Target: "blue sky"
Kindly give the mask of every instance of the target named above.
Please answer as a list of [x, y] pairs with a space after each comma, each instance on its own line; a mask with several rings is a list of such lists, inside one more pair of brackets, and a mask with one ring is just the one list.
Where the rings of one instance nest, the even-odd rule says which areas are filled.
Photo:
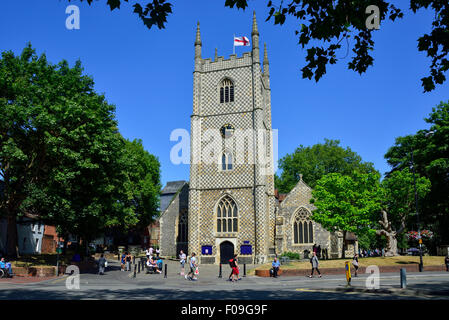
[[[170, 134], [176, 128], [190, 129], [190, 116], [192, 112], [193, 63], [196, 22], [200, 20], [203, 58], [213, 57], [216, 46], [220, 56], [228, 57], [232, 52], [232, 34], [250, 37], [253, 9], [257, 13], [261, 44], [267, 43], [271, 75], [273, 128], [279, 130], [279, 157], [292, 152], [301, 144], [307, 146], [322, 142], [324, 138], [339, 139], [344, 147], [348, 146], [383, 173], [388, 170], [384, 155], [397, 137], [413, 133], [428, 126], [423, 120], [439, 102], [449, 100], [448, 82], [429, 93], [423, 93], [420, 79], [428, 74], [429, 58], [417, 50], [417, 38], [430, 30], [433, 12], [421, 11], [415, 15], [404, 6], [409, 1], [400, 1], [398, 6], [405, 11], [405, 17], [393, 23], [389, 21], [383, 22], [380, 30], [375, 33], [374, 65], [363, 76], [346, 69], [350, 55], [331, 68], [319, 83], [301, 78], [300, 68], [304, 65], [306, 52], [298, 44], [294, 33], [296, 21], [291, 19], [283, 26], [274, 26], [272, 21], [265, 22], [268, 12], [265, 1], [249, 1], [250, 6], [246, 11], [224, 8], [224, 0], [174, 1], [174, 13], [169, 16], [166, 30], [147, 29], [133, 12], [131, 5], [123, 2], [121, 10], [110, 11], [105, 0], [96, 1], [89, 7], [86, 2], [61, 0], [45, 1], [21, 0], [2, 0], [0, 4], [0, 51], [11, 50], [18, 55], [27, 42], [31, 42], [38, 54], [45, 53], [51, 62], [56, 63], [65, 58], [72, 66], [77, 59], [81, 60], [87, 74], [93, 76], [97, 92], [104, 93], [109, 103], [116, 105], [120, 131], [128, 139], [141, 138], [147, 151], [157, 155], [161, 163], [162, 182], [189, 179], [189, 165], [175, 165], [170, 162], [170, 150], [176, 143], [169, 140]], [[65, 26], [66, 8], [70, 3], [80, 7], [80, 30], [68, 30]], [[236, 47], [236, 53], [240, 56], [248, 48]], [[344, 45], [339, 57], [347, 54]]]

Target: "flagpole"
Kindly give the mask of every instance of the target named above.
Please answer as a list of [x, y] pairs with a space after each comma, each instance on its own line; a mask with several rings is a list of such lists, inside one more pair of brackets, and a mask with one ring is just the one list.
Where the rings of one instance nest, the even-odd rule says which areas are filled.
[[235, 34], [232, 36], [234, 37], [233, 40], [233, 53], [235, 56]]

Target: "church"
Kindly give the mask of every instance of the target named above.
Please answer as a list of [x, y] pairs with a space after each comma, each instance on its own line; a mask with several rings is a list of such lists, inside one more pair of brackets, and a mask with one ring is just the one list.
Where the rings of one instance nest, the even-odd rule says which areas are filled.
[[344, 240], [341, 232], [326, 230], [310, 219], [314, 206], [310, 204], [311, 189], [301, 178], [297, 185], [286, 195], [279, 195], [274, 187], [273, 141], [271, 115], [271, 95], [269, 65], [267, 48], [264, 44], [262, 65], [260, 59], [259, 34], [256, 17], [254, 12], [251, 36], [251, 50], [240, 57], [232, 53], [227, 60], [215, 54], [214, 60], [201, 57], [202, 44], [199, 22], [196, 31], [193, 82], [193, 109], [191, 117], [191, 131], [190, 180], [169, 182], [162, 192], [161, 198], [160, 235], [159, 243], [162, 255], [177, 257], [180, 250], [198, 255], [200, 264], [212, 264], [227, 263], [234, 253], [238, 255], [240, 263], [257, 264], [269, 262], [274, 256], [287, 252], [296, 252], [303, 256], [305, 250], [311, 251], [314, 244], [328, 250], [330, 259], [340, 257], [343, 249], [351, 257], [358, 243], [349, 233]]

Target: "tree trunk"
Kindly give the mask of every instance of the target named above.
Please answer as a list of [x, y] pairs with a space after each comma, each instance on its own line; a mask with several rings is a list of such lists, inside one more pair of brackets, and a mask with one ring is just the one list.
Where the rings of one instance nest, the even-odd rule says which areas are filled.
[[19, 256], [18, 240], [17, 223], [16, 216], [14, 215], [8, 215], [7, 222], [7, 243], [6, 248], [7, 252], [7, 256], [14, 258]]
[[396, 233], [394, 232], [392, 233], [390, 233], [387, 237], [387, 247], [385, 251], [385, 256], [388, 257], [397, 256], [397, 244]]
[[397, 250], [397, 241], [396, 237], [398, 233], [397, 232], [392, 230], [391, 222], [388, 221], [387, 213], [383, 209], [382, 214], [383, 220], [379, 221], [379, 224], [384, 228], [381, 230], [377, 230], [376, 234], [379, 235], [384, 235], [387, 239], [387, 246], [385, 252], [385, 256], [388, 257], [396, 256], [398, 255]]

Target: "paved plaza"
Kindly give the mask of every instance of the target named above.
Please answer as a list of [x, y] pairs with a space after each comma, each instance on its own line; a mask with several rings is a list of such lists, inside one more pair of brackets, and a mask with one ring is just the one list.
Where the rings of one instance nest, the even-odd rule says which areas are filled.
[[80, 274], [80, 289], [66, 289], [67, 276], [30, 283], [0, 281], [0, 300], [7, 300], [48, 299], [53, 300], [78, 299], [95, 299], [106, 300], [117, 299], [184, 300], [221, 300], [225, 299], [254, 300], [287, 300], [291, 299], [304, 300], [324, 299], [329, 300], [344, 299], [386, 299], [390, 300], [419, 299], [449, 299], [449, 273], [439, 272], [407, 273], [407, 290], [400, 289], [400, 282], [399, 273], [391, 273], [381, 274], [380, 283], [380, 289], [372, 291], [366, 290], [365, 284], [368, 274], [362, 274], [351, 280], [351, 288], [347, 288], [344, 274], [338, 275], [329, 275], [323, 274], [322, 278], [293, 277], [265, 278], [253, 276], [242, 277], [240, 281], [234, 283], [227, 281], [230, 271], [229, 266], [223, 266], [223, 278], [218, 277], [218, 265], [201, 265], [198, 281], [189, 281], [179, 275], [180, 268], [178, 261], [166, 261], [168, 267], [167, 278], [162, 274], [153, 274], [137, 273], [135, 279], [132, 272], [120, 272], [118, 262], [110, 262], [105, 275], [101, 276], [93, 273]]

